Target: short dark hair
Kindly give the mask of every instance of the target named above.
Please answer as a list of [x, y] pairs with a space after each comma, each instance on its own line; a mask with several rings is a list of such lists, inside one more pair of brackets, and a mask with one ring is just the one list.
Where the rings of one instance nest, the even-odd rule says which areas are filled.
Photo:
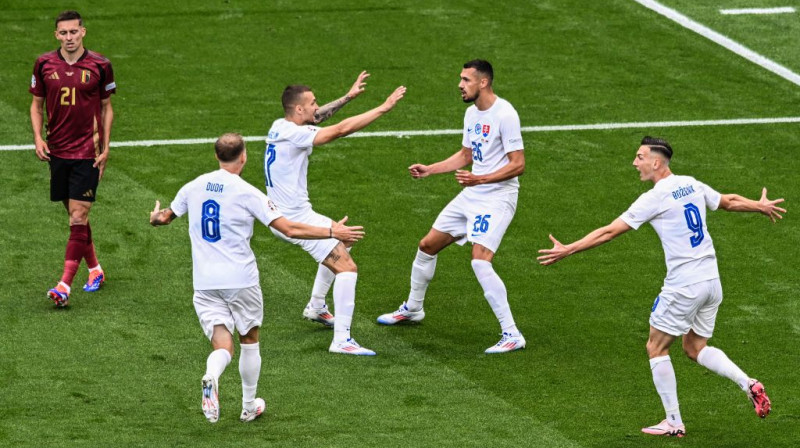
[[480, 59], [475, 59], [465, 63], [463, 66], [464, 69], [472, 68], [483, 75], [489, 79], [489, 85], [491, 85], [493, 81], [493, 69], [492, 65], [488, 61]]
[[56, 17], [55, 22], [55, 28], [58, 28], [58, 23], [62, 21], [77, 20], [79, 21], [79, 25], [82, 26], [84, 25], [81, 15], [77, 11], [71, 10], [67, 10], [62, 12]]
[[285, 113], [288, 113], [299, 103], [303, 93], [312, 91], [309, 86], [303, 85], [288, 85], [284, 90], [282, 96], [282, 105], [284, 109]]
[[673, 155], [673, 151], [669, 143], [665, 139], [647, 136], [646, 136], [641, 140], [641, 145], [650, 147], [651, 152], [655, 152], [663, 156], [669, 161]]
[[231, 162], [237, 159], [245, 149], [245, 143], [243, 137], [237, 133], [226, 133], [219, 137], [215, 143], [215, 152], [219, 161], [224, 163]]

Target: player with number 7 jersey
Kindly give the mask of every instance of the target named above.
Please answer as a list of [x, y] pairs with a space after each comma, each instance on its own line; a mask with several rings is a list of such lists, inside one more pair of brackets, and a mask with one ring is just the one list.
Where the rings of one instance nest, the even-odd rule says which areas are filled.
[[540, 250], [539, 263], [548, 266], [568, 256], [600, 245], [647, 222], [651, 224], [661, 240], [667, 265], [667, 274], [662, 288], [651, 309], [649, 338], [646, 346], [655, 387], [661, 398], [667, 418], [659, 423], [642, 429], [645, 434], [682, 437], [687, 433], [679, 410], [675, 373], [669, 355], [671, 344], [681, 336], [683, 349], [690, 359], [737, 384], [752, 403], [758, 416], [764, 418], [770, 413], [771, 404], [761, 383], [747, 375], [720, 350], [707, 344], [713, 333], [718, 309], [723, 298], [714, 246], [706, 225], [706, 209], [762, 213], [775, 222], [786, 210], [777, 206], [784, 199], [768, 200], [765, 188], [759, 201], [751, 200], [735, 194], [721, 194], [693, 177], [673, 174], [669, 166], [673, 151], [668, 142], [661, 138], [644, 137], [633, 161], [642, 181], [652, 181], [656, 186], [643, 194], [618, 218], [608, 225], [595, 230], [576, 242], [564, 246], [550, 234], [554, 248]]

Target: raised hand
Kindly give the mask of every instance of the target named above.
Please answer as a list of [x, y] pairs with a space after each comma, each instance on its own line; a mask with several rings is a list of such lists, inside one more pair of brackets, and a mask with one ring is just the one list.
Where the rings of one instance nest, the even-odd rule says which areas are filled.
[[358, 76], [356, 81], [346, 95], [351, 101], [353, 99], [365, 91], [366, 82], [365, 80], [371, 75], [366, 71], [362, 71]]
[[406, 92], [406, 87], [400, 85], [386, 100], [383, 104], [382, 107], [384, 113], [389, 111], [394, 108], [397, 103], [403, 98]]

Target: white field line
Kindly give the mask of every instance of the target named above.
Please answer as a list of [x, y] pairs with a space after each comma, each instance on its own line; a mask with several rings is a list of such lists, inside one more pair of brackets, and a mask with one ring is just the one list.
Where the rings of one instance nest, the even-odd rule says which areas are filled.
[[660, 14], [718, 44], [735, 53], [799, 86], [800, 86], [800, 75], [781, 65], [759, 54], [723, 35], [689, 18], [684, 15], [653, 0], [633, 0], [638, 3]]
[[719, 12], [724, 15], [734, 15], [753, 14], [757, 15], [770, 14], [778, 14], [795, 13], [796, 9], [792, 7], [776, 7], [772, 8], [755, 8], [733, 9], [720, 9]]
[[[774, 117], [772, 118], [749, 118], [708, 120], [645, 122], [631, 122], [588, 124], [565, 125], [526, 126], [521, 128], [522, 132], [549, 132], [595, 130], [606, 130], [644, 128], [691, 127], [744, 125], [767, 124], [800, 123], [800, 117]], [[438, 130], [416, 130], [394, 131], [360, 132], [351, 135], [347, 138], [390, 137], [400, 138], [416, 136], [459, 135], [463, 132], [459, 129], [442, 129]], [[115, 141], [111, 143], [111, 147], [146, 147], [172, 145], [189, 145], [214, 143], [217, 138], [193, 138], [191, 139], [148, 140], [130, 141]], [[27, 150], [35, 149], [33, 144], [25, 145], [0, 145], [0, 151]], [[244, 141], [264, 141], [267, 136], [245, 136]]]

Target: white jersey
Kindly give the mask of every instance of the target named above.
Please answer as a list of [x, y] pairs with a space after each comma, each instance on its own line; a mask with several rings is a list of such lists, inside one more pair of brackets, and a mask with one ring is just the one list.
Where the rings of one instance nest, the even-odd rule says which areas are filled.
[[644, 222], [650, 222], [662, 242], [667, 268], [667, 274], [663, 286], [680, 287], [719, 277], [715, 251], [712, 240], [706, 225], [706, 208], [713, 211], [718, 208], [721, 198], [721, 194], [690, 176], [679, 176], [673, 174], [657, 182], [653, 188], [640, 196], [620, 218], [634, 229], [638, 229]]
[[[507, 153], [524, 149], [521, 133], [520, 122], [517, 112], [509, 102], [497, 96], [493, 105], [485, 111], [480, 111], [474, 104], [467, 109], [464, 118], [464, 129], [462, 146], [472, 149], [472, 172], [477, 175], [489, 174], [500, 169], [509, 163]], [[514, 192], [519, 190], [519, 179], [515, 177], [501, 182], [473, 186], [465, 188], [466, 195], [474, 198], [491, 193]]]
[[266, 149], [264, 165], [267, 193], [270, 197], [287, 216], [292, 216], [311, 209], [308, 192], [307, 183], [308, 158], [313, 150], [313, 141], [320, 128], [312, 125], [298, 125], [282, 118], [274, 121], [266, 140]]
[[259, 274], [255, 258], [249, 243], [253, 233], [254, 220], [257, 219], [265, 225], [282, 216], [274, 205], [265, 194], [245, 181], [239, 176], [222, 169], [201, 176], [181, 187], [170, 207], [177, 217], [189, 213], [189, 232], [192, 248], [194, 290], [247, 288], [259, 284]]

